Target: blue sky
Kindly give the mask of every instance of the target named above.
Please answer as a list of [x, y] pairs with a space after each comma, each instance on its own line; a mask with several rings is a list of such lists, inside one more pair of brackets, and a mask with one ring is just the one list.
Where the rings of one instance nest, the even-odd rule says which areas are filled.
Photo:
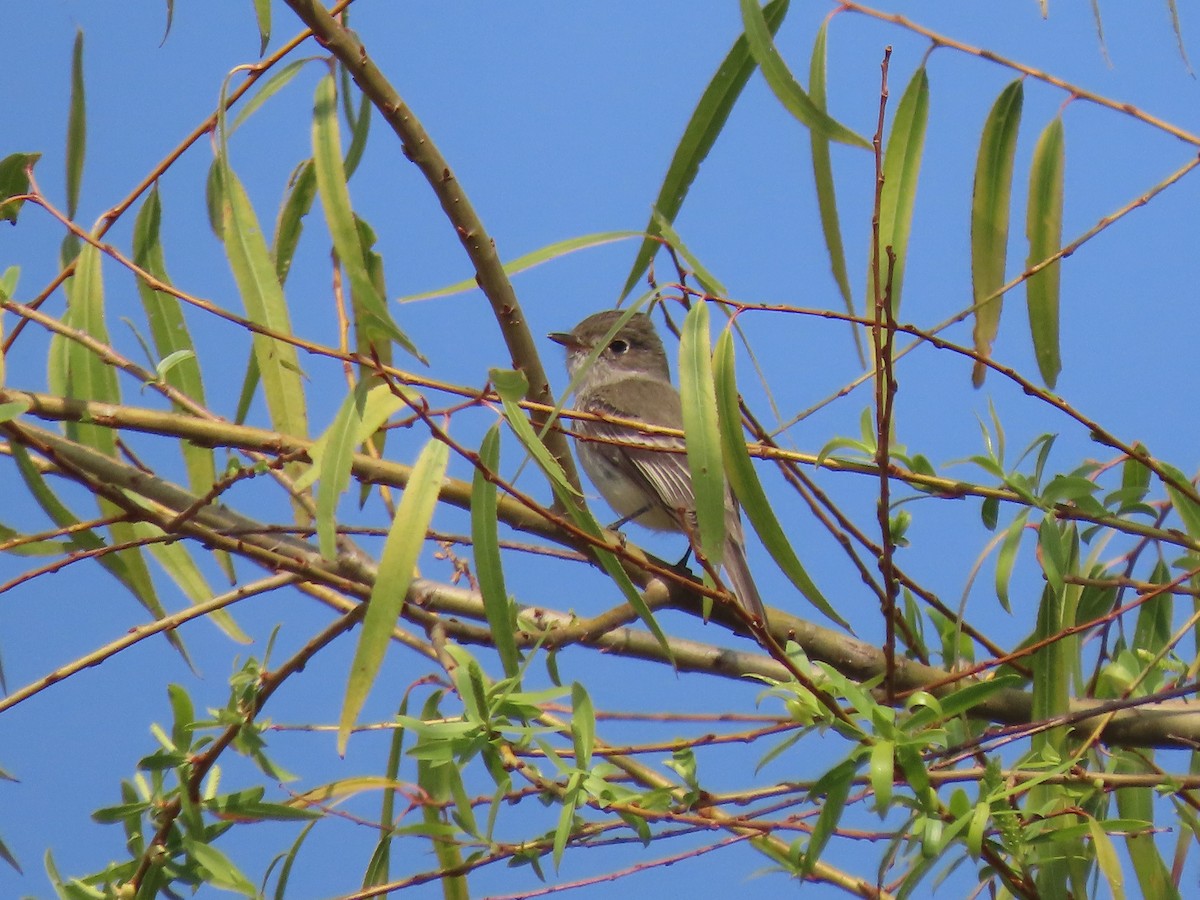
[[[353, 26], [447, 157], [506, 259], [576, 235], [642, 228], [676, 142], [700, 93], [741, 27], [736, 3], [398, 4], [364, 1], [354, 5]], [[36, 174], [43, 192], [61, 201], [69, 61], [76, 28], [84, 30], [89, 126], [80, 221], [90, 224], [213, 109], [225, 73], [258, 57], [251, 4], [176, 4], [173, 30], [162, 45], [166, 5], [53, 1], [11, 9], [0, 91], [6, 105], [0, 152], [42, 151]], [[1139, 439], [1189, 474], [1195, 473], [1195, 329], [1197, 177], [1193, 174], [1080, 249], [1063, 267], [1061, 396], [1126, 440]], [[63, 872], [88, 872], [121, 853], [120, 833], [88, 823], [90, 810], [117, 800], [117, 785], [154, 746], [147, 727], [169, 718], [163, 684], [179, 681], [204, 705], [221, 704], [233, 650], [213, 628], [199, 623], [183, 633], [201, 669], [195, 675], [165, 646], [145, 644], [0, 716], [0, 765], [21, 781], [0, 787], [0, 834], [26, 867], [23, 879], [0, 866], [0, 894], [50, 894], [39, 859], [50, 845]], [[755, 76], [701, 172], [675, 226], [687, 244], [740, 300], [840, 310], [817, 220], [806, 134]], [[1030, 0], [1012, 4], [892, 3], [884, 8], [1197, 132], [1198, 87], [1177, 50], [1165, 4], [1103, 4], [1107, 63], [1086, 4], [1051, 3], [1048, 19]], [[929, 56], [930, 119], [900, 319], [920, 325], [937, 323], [970, 304], [969, 229], [971, 182], [981, 122], [1013, 72], [944, 47]], [[899, 366], [898, 439], [942, 467], [981, 451], [978, 420], [995, 404], [1014, 452], [1047, 430], [1061, 435], [1051, 464], [1067, 470], [1087, 458], [1111, 459], [1081, 428], [992, 374], [982, 391], [970, 388], [968, 361], [923, 347]], [[0, 656], [10, 688], [25, 684], [141, 622], [142, 612], [106, 577], [77, 565], [0, 598]], [[356, 210], [377, 230], [392, 299], [468, 278], [469, 263], [427, 189], [377, 118], [367, 154], [350, 187]], [[1183, 165], [1196, 149], [1128, 116], [1075, 100], [1063, 111], [1067, 146], [1064, 237], [1073, 238]], [[845, 325], [820, 319], [761, 315], [740, 318], [786, 417], [837, 391], [860, 372]], [[891, 44], [892, 106], [928, 48], [925, 40], [874, 19], [844, 13], [830, 25], [829, 84], [833, 114], [863, 135], [874, 131], [883, 46]], [[324, 68], [314, 62], [233, 136], [231, 157], [265, 224], [273, 220], [291, 168], [308, 155], [312, 92]], [[175, 283], [236, 309], [232, 277], [204, 216], [203, 177], [213, 156], [203, 140], [162, 181], [166, 262]], [[616, 300], [637, 245], [626, 241], [575, 254], [516, 277], [514, 285], [535, 334], [564, 329]], [[477, 386], [509, 359], [479, 293], [393, 307], [441, 379]], [[754, 686], [708, 684], [634, 664], [568, 653], [563, 675], [590, 679], [600, 708], [752, 708]], [[915, 524], [901, 562], [953, 606], [987, 538], [974, 505], [909, 503]], [[864, 639], [878, 639], [879, 611], [832, 540], [790, 502], [779, 511], [807, 566]], [[861, 307], [874, 171], [869, 153], [835, 147], [834, 158], [850, 277]], [[313, 215], [287, 291], [296, 329], [320, 340], [330, 335], [328, 250], [318, 215]], [[351, 645], [345, 641], [282, 691], [269, 716], [281, 722], [335, 721]], [[18, 228], [0, 227], [0, 267], [22, 266], [18, 299], [27, 299], [53, 276], [61, 233], [48, 216], [28, 207]], [[597, 898], [632, 889], [737, 890], [759, 862], [740, 848], [736, 863], [677, 866], [579, 892]], [[302, 597], [281, 594], [238, 609], [258, 656], [278, 623], [281, 659], [328, 619]], [[1009, 273], [1023, 261], [1024, 184], [1036, 136], [1068, 99], [1064, 91], [1030, 79], [1018, 144]], [[374, 769], [382, 745], [362, 739], [338, 762], [331, 737], [280, 737], [283, 762], [313, 782]], [[210, 397], [217, 411], [231, 416], [247, 352], [228, 326], [194, 325]], [[546, 590], [558, 568], [513, 561], [508, 586], [520, 600], [596, 612], [613, 602], [600, 577], [582, 579], [574, 597]], [[998, 612], [986, 577], [969, 596], [966, 609], [1010, 644], [1029, 630], [1041, 581], [1031, 564], [1018, 574], [1014, 615]], [[786, 444], [813, 453], [836, 435], [855, 435], [870, 392], [861, 388], [787, 431]], [[834, 3], [796, 3], [777, 38], [782, 54], [804, 82], [815, 29]], [[1020, 291], [1010, 294], [995, 352], [1006, 364], [1036, 374]], [[313, 430], [323, 429], [341, 400], [345, 383], [335, 366], [306, 359]], [[131, 279], [109, 268], [110, 328], [118, 345], [140, 359], [136, 341], [118, 318], [138, 310]], [[827, 474], [819, 480], [863, 527], [872, 523], [874, 482]], [[45, 388], [44, 342], [30, 334], [8, 359], [8, 385]], [[768, 603], [791, 604], [791, 591], [759, 546], [750, 557]], [[571, 860], [562, 877], [642, 861], [640, 848]], [[351, 890], [357, 877], [308, 869], [303, 897]], [[264, 828], [261, 847], [238, 848], [250, 872], [291, 839]], [[0, 512], [4, 524], [34, 531], [47, 525], [23, 499]], [[285, 7], [276, 3], [272, 50], [299, 30]], [[393, 435], [388, 452], [411, 462], [423, 436]], [[484, 874], [479, 892], [516, 890], [506, 870]], [[388, 716], [398, 700], [378, 690], [363, 718]], [[671, 621], [684, 635], [721, 642], [714, 629]], [[476, 442], [489, 418], [465, 419], [460, 438]], [[679, 539], [652, 537], [645, 545], [674, 559]], [[739, 367], [746, 395], [762, 405], [744, 354]], [[392, 654], [394, 684], [405, 685], [416, 670]], [[0, 582], [23, 572], [27, 561], [3, 557]], [[543, 358], [558, 379], [561, 350], [546, 340]], [[127, 248], [132, 215], [109, 238]], [[547, 495], [528, 466], [520, 484]], [[447, 514], [437, 527], [462, 531], [463, 519]], [[141, 402], [136, 386], [125, 385], [127, 403]], [[949, 332], [968, 343], [968, 323]]]

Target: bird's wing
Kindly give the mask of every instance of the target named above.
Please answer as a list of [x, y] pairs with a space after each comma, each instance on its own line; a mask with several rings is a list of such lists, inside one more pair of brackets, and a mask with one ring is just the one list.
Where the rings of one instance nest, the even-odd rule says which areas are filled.
[[[626, 446], [607, 445], [606, 458], [633, 479], [640, 481], [673, 514], [694, 509], [695, 502], [686, 454], [680, 451], [685, 446], [682, 438], [646, 432], [604, 421], [579, 421], [576, 429], [583, 437], [597, 439], [593, 445], [597, 450], [606, 446], [603, 442], [620, 442]], [[669, 383], [647, 378], [631, 378], [590, 391], [581, 409], [598, 415], [640, 420], [661, 427], [682, 428], [682, 412], [679, 396]], [[653, 417], [631, 411], [655, 410]]]

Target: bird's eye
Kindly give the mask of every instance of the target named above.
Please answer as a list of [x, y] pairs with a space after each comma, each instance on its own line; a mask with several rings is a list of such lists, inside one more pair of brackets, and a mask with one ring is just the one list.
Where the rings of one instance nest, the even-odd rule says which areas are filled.
[[629, 344], [624, 340], [618, 339], [613, 341], [609, 344], [609, 348], [614, 354], [619, 355], [624, 354], [629, 348]]

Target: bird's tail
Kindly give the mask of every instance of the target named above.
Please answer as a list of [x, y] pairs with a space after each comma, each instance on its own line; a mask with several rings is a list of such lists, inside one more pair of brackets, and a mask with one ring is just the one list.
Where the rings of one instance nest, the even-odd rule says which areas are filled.
[[767, 620], [765, 608], [749, 570], [743, 541], [734, 533], [727, 535], [723, 556], [723, 563], [730, 587], [740, 605], [766, 628]]

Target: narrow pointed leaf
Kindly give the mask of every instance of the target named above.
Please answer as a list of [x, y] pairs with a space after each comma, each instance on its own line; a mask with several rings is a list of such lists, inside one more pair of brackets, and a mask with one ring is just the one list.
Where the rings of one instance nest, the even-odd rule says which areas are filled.
[[721, 563], [725, 538], [725, 505], [726, 489], [712, 367], [708, 304], [702, 301], [695, 304], [686, 316], [682, 327], [679, 354], [679, 376], [688, 462], [695, 495], [699, 546], [715, 568]]
[[[153, 290], [143, 279], [138, 278], [137, 287], [158, 356], [162, 361], [173, 357], [179, 361], [159, 375], [169, 384], [200, 404], [206, 403], [202, 375], [192, 339], [179, 301], [169, 294]], [[133, 255], [136, 264], [162, 282], [169, 283], [160, 236], [161, 207], [159, 193], [156, 185], [151, 189], [138, 213], [134, 226]], [[189, 478], [189, 486], [194, 493], [201, 495], [210, 490], [216, 479], [213, 451], [183, 440], [181, 448]]]
[[816, 105], [796, 81], [776, 48], [762, 10], [756, 0], [740, 0], [741, 13], [749, 48], [765, 79], [781, 104], [794, 116], [811, 130], [820, 133], [829, 140], [867, 149], [871, 147], [870, 142], [839, 123]]
[[84, 36], [82, 30], [77, 30], [72, 53], [71, 88], [67, 132], [66, 159], [66, 193], [68, 218], [74, 219], [77, 214], [86, 148], [86, 95], [83, 71], [83, 58]]
[[339, 724], [338, 753], [344, 755], [349, 735], [382, 663], [392, 632], [401, 612], [438, 498], [448, 460], [448, 445], [432, 438], [418, 458], [402, 497], [387, 537], [356, 649]]
[[[21, 445], [14, 443], [10, 445], [12, 456], [30, 494], [55, 525], [62, 529], [71, 528], [70, 543], [80, 549], [92, 551], [103, 549], [105, 541], [91, 529], [75, 530], [80, 520], [54, 493]], [[136, 548], [116, 553], [103, 553], [94, 557], [100, 566], [120, 582], [155, 619], [162, 618], [167, 614], [156, 593], [143, 557]], [[114, 541], [121, 542], [137, 539], [131, 524], [124, 521], [119, 529], [109, 526]], [[167, 634], [168, 641], [184, 654], [182, 641], [177, 632], [172, 631]], [[118, 512], [112, 504], [101, 501], [101, 508], [106, 514]]]
[[[187, 543], [175, 541], [157, 541], [148, 545], [150, 554], [194, 605], [212, 600], [214, 593], [192, 556]], [[229, 611], [224, 609], [211, 612], [205, 617], [235, 642], [247, 645], [253, 641], [238, 625]], [[139, 538], [158, 537], [166, 534], [159, 528], [147, 522], [135, 522], [130, 524], [133, 532]]]
[[[1141, 830], [1125, 836], [1125, 844], [1142, 896], [1172, 900], [1178, 900], [1181, 895], [1174, 883], [1170, 870], [1160, 854], [1152, 831]], [[1154, 823], [1154, 795], [1150, 787], [1122, 787], [1115, 790], [1118, 813], [1122, 818]], [[1139, 752], [1119, 749], [1114, 754], [1116, 761], [1116, 772], [1122, 774], [1147, 774], [1150, 770]]]
[[[1028, 267], [1032, 267], [1058, 252], [1061, 247], [1065, 157], [1063, 124], [1061, 118], [1055, 118], [1042, 133], [1035, 148], [1030, 177], [1026, 229], [1029, 245]], [[1059, 334], [1060, 261], [1056, 261], [1027, 279], [1026, 292], [1033, 346], [1041, 375], [1045, 384], [1053, 389], [1061, 368]]]
[[[668, 222], [674, 222], [701, 164], [707, 156], [724, 126], [737, 100], [757, 65], [750, 52], [745, 34], [737, 38], [703, 93], [676, 148], [653, 206], [654, 210]], [[647, 238], [642, 242], [620, 296], [625, 298], [645, 273], [659, 245], [653, 238], [658, 233], [653, 216], [646, 229]], [[789, 0], [772, 0], [758, 14], [771, 36], [777, 31], [788, 9]]]
[[[837, 207], [829, 139], [818, 131], [809, 130], [816, 192], [823, 233], [833, 275], [848, 314], [853, 315], [855, 311], [848, 275]], [[822, 111], [826, 111], [826, 48], [828, 19], [818, 29], [810, 65], [810, 94], [813, 104]], [[851, 329], [860, 362], [865, 368], [866, 360], [861, 329], [851, 323]]]
[[732, 333], [726, 328], [718, 339], [714, 354], [714, 377], [717, 395], [724, 465], [730, 484], [753, 528], [778, 566], [806, 599], [825, 616], [849, 631], [851, 627], [834, 609], [805, 571], [786, 536], [770, 504], [752, 463], [744, 441], [737, 391]]
[[807, 876], [812, 872], [820, 856], [840, 821], [858, 765], [854, 760], [845, 760], [823, 775], [819, 783], [819, 790], [824, 792], [825, 796], [801, 864], [801, 876]]
[[[503, 264], [504, 273], [511, 276], [579, 250], [602, 246], [614, 242], [643, 236], [641, 231], [612, 231], [589, 234], [554, 242]], [[396, 301], [401, 304], [443, 297], [477, 289], [479, 285], [474, 276], [441, 288], [402, 297]]]
[[313, 462], [312, 468], [295, 483], [298, 490], [306, 488], [313, 478], [319, 479], [317, 494], [317, 531], [320, 550], [328, 560], [336, 556], [336, 520], [337, 504], [349, 485], [354, 453], [372, 435], [406, 402], [376, 379], [369, 379], [358, 383], [353, 391], [347, 395], [329, 428], [310, 448], [309, 455]]
[[487, 474], [497, 472], [499, 464], [499, 422], [485, 433], [479, 452], [480, 468], [476, 469], [473, 481], [471, 505], [471, 529], [476, 573], [491, 634], [506, 675], [513, 678], [519, 670], [520, 659], [514, 636], [516, 624], [506, 589], [497, 532], [497, 487]]
[[654, 209], [653, 214], [653, 220], [661, 236], [679, 255], [690, 267], [701, 287], [706, 291], [714, 296], [725, 297], [729, 296], [729, 292], [721, 281], [707, 269], [685, 244], [671, 223]]
[[[879, 235], [881, 294], [887, 283], [887, 246], [893, 247], [896, 259], [892, 280], [892, 308], [895, 314], [899, 313], [903, 275], [928, 118], [929, 88], [927, 72], [922, 66], [914, 74], [905, 90], [897, 107], [887, 141], [883, 169], [885, 181], [881, 193]], [[876, 291], [874, 266], [868, 264], [867, 308], [874, 308]]]
[[[256, 216], [243, 188], [230, 167], [223, 164], [220, 176], [223, 195], [223, 228], [226, 252], [248, 316], [254, 322], [278, 333], [291, 334], [292, 330], [286, 301]], [[298, 357], [294, 345], [256, 333], [253, 338], [255, 356], [273, 428], [286, 434], [301, 437], [307, 436], [308, 429], [305, 396]]]
[[270, 0], [254, 0], [255, 14], [260, 36], [260, 58], [264, 53], [269, 43], [271, 31], [271, 5]]
[[[1013, 166], [1023, 100], [1023, 82], [1019, 79], [1010, 83], [996, 100], [985, 123], [980, 143], [975, 173], [971, 223], [972, 281], [975, 308], [974, 345], [978, 353], [988, 357], [999, 327], [1003, 297], [994, 295], [1005, 282]], [[982, 385], [987, 368], [978, 361], [973, 370], [973, 380], [976, 386]]]
[[317, 185], [328, 226], [339, 258], [348, 276], [355, 304], [365, 312], [365, 321], [360, 323], [371, 343], [393, 340], [419, 359], [425, 361], [407, 336], [398, 327], [389, 314], [385, 300], [378, 292], [366, 268], [363, 251], [353, 213], [343, 163], [337, 114], [335, 82], [332, 75], [327, 75], [319, 83], [315, 97], [312, 136]]
[[287, 194], [277, 217], [272, 247], [276, 273], [281, 286], [286, 281], [303, 228], [303, 220], [310, 211], [317, 189], [315, 166], [311, 159], [301, 164], [294, 173], [289, 185]]
[[305, 65], [315, 61], [314, 56], [295, 60], [273, 72], [269, 78], [265, 80], [250, 99], [241, 108], [229, 127], [230, 133], [234, 132], [258, 110], [264, 103], [290, 83]]
[[41, 153], [14, 153], [0, 160], [0, 222], [7, 221], [16, 224], [20, 209], [24, 201], [13, 201], [8, 198], [28, 193], [30, 184], [27, 172], [40, 158]]

